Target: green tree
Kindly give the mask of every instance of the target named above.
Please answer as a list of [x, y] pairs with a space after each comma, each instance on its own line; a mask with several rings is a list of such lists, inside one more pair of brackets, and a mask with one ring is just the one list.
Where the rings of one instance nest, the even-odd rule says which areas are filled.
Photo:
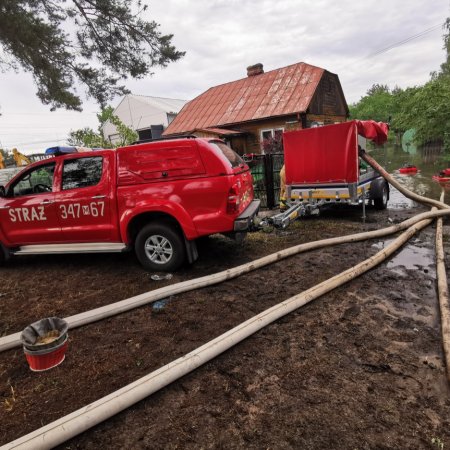
[[85, 85], [87, 96], [95, 99], [103, 108], [115, 95], [122, 95], [128, 91], [121, 83], [128, 77], [141, 78], [152, 74], [151, 69], [156, 66], [164, 67], [183, 56], [184, 52], [177, 51], [171, 42], [173, 35], [162, 35], [156, 22], [143, 20], [142, 16], [147, 7], [138, 0], [1, 0], [0, 6], [0, 66], [3, 70], [20, 68], [32, 74], [37, 87], [37, 95], [43, 103], [51, 105], [52, 110], [62, 107], [72, 110], [81, 110], [81, 100], [76, 91], [75, 80]]
[[450, 75], [436, 77], [426, 83], [423, 87], [410, 90], [408, 94], [404, 97], [402, 105], [402, 110], [395, 119], [398, 126], [404, 129], [411, 128], [416, 128], [415, 139], [418, 144], [424, 144], [431, 141], [438, 141], [445, 142], [447, 150], [449, 146], [448, 138], [450, 137], [450, 109], [448, 105], [450, 104]]
[[91, 128], [86, 127], [75, 131], [71, 131], [68, 138], [68, 142], [70, 145], [91, 148], [111, 148], [111, 144], [105, 141], [102, 135]]
[[352, 119], [381, 121], [386, 122], [393, 114], [396, 107], [393, 96], [388, 86], [384, 85], [374, 84], [367, 92], [365, 96], [361, 98], [358, 102], [349, 106], [350, 116]]
[[[90, 148], [109, 148], [127, 145], [138, 139], [138, 134], [133, 130], [125, 125], [118, 117], [113, 114], [113, 108], [110, 106], [102, 109], [100, 113], [96, 115], [99, 122], [98, 130], [96, 131], [88, 127], [70, 132], [68, 139], [69, 145], [82, 146]], [[114, 145], [103, 138], [102, 127], [108, 120], [116, 127], [118, 134], [118, 140]]]

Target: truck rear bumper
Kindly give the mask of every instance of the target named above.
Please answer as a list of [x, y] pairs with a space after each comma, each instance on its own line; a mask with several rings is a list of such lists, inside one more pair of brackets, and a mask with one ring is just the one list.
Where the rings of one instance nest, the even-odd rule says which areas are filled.
[[260, 208], [260, 200], [257, 199], [252, 201], [244, 211], [235, 219], [234, 224], [234, 231], [245, 231], [251, 229], [253, 224], [254, 219], [258, 212]]

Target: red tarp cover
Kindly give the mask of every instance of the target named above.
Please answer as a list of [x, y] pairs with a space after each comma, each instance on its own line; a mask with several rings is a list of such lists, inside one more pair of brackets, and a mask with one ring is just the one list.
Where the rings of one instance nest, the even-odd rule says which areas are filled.
[[376, 122], [371, 120], [365, 121], [361, 121], [357, 120], [356, 122], [358, 129], [358, 134], [364, 137], [373, 141], [377, 144], [382, 144], [387, 141], [389, 127], [386, 123], [380, 122]]
[[283, 140], [285, 159], [286, 185], [328, 183], [352, 183], [358, 181], [358, 159], [357, 126], [355, 121], [338, 124], [283, 133]]

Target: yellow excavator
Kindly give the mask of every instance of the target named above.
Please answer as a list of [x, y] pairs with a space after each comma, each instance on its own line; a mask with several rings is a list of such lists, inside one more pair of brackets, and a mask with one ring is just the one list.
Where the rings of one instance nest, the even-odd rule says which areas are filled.
[[[15, 163], [16, 167], [22, 167], [27, 165], [31, 163], [31, 159], [21, 153], [15, 148], [13, 148], [12, 153]], [[0, 169], [5, 169], [6, 165], [5, 160], [2, 153], [0, 151]]]
[[12, 151], [13, 153], [13, 157], [15, 161], [17, 167], [20, 167], [25, 166], [29, 164], [31, 164], [31, 160], [26, 156], [21, 153], [15, 148], [14, 147]]

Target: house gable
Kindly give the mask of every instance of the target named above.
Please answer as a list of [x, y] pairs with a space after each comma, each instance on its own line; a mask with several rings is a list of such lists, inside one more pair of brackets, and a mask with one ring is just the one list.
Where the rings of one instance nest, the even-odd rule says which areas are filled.
[[308, 114], [327, 116], [343, 116], [347, 117], [349, 113], [348, 107], [346, 102], [338, 76], [327, 71], [325, 71], [313, 96], [307, 111]]

